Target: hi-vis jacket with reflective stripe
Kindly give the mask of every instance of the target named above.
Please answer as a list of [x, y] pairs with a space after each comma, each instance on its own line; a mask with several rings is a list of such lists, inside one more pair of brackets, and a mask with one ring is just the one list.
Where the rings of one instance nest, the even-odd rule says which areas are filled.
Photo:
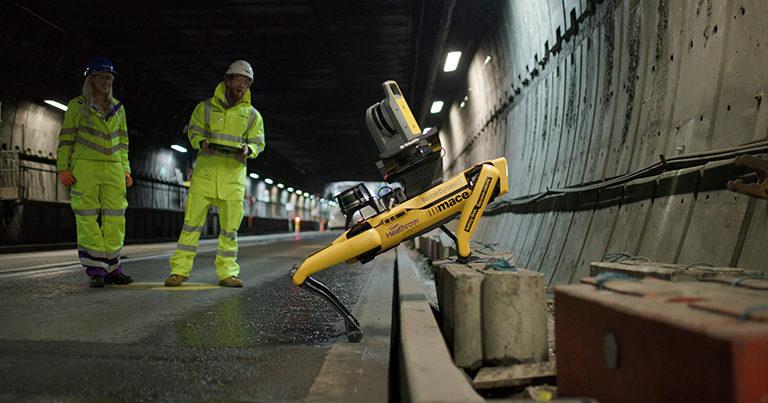
[[260, 113], [251, 106], [251, 94], [249, 88], [237, 104], [228, 108], [226, 98], [226, 83], [220, 82], [216, 89], [213, 97], [199, 103], [193, 112], [188, 129], [188, 136], [193, 148], [199, 150], [201, 141], [207, 139], [209, 143], [218, 144], [230, 147], [241, 148], [245, 143], [251, 150], [250, 158], [256, 158], [265, 148], [264, 135], [264, 124]]
[[105, 118], [103, 114], [94, 107], [88, 104], [82, 95], [69, 102], [68, 109], [65, 113], [63, 126], [59, 135], [59, 146], [57, 152], [57, 171], [72, 170], [72, 161], [80, 159], [102, 161], [113, 161], [121, 163], [125, 172], [130, 172], [130, 167], [128, 159], [128, 137], [125, 110], [120, 102], [113, 100], [113, 106]]

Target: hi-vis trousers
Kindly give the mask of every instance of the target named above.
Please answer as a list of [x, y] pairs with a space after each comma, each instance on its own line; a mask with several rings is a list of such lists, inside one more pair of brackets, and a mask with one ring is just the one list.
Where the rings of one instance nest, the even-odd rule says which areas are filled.
[[175, 252], [170, 258], [171, 273], [189, 277], [197, 251], [200, 236], [204, 225], [208, 210], [211, 205], [217, 205], [219, 214], [220, 232], [215, 263], [217, 276], [219, 280], [232, 276], [239, 276], [239, 266], [236, 261], [238, 248], [237, 241], [237, 232], [243, 217], [243, 200], [225, 200], [208, 197], [190, 192], [183, 226]]
[[82, 264], [90, 276], [103, 276], [120, 268], [119, 259], [125, 235], [125, 212], [128, 204], [126, 198], [125, 170], [120, 162], [87, 160], [75, 160], [72, 164], [72, 172], [76, 180], [70, 191], [70, 204], [75, 215], [77, 235], [78, 253]]

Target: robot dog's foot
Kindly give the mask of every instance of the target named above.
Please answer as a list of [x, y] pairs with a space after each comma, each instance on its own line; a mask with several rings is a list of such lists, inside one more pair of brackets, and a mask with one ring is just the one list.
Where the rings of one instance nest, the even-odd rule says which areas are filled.
[[311, 276], [308, 276], [302, 286], [308, 288], [319, 295], [331, 304], [342, 317], [344, 319], [348, 340], [354, 343], [359, 342], [362, 338], [363, 334], [358, 321], [351, 313], [326, 286]]

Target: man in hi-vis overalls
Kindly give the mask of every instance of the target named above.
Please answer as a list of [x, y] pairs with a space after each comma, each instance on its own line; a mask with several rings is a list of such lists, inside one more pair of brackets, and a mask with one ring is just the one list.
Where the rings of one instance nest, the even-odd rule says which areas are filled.
[[192, 147], [199, 151], [193, 171], [184, 223], [175, 252], [170, 258], [171, 274], [165, 282], [165, 286], [178, 286], [189, 277], [209, 207], [215, 204], [218, 208], [220, 230], [215, 264], [219, 285], [229, 287], [242, 287], [243, 283], [239, 278], [239, 266], [236, 261], [238, 248], [237, 241], [237, 232], [243, 216], [243, 204], [247, 171], [246, 158], [256, 158], [264, 149], [264, 125], [260, 113], [251, 106], [251, 96], [249, 88], [254, 78], [253, 70], [247, 61], [238, 60], [231, 64], [222, 82], [216, 87], [213, 97], [199, 103], [193, 112], [187, 133]]

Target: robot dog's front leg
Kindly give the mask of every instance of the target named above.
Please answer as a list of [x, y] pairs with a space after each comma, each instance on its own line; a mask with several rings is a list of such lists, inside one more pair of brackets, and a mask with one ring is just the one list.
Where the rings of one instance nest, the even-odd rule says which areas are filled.
[[330, 245], [312, 255], [299, 265], [294, 266], [291, 271], [291, 278], [293, 283], [298, 286], [305, 287], [319, 295], [331, 304], [344, 319], [347, 333], [347, 337], [350, 342], [358, 342], [362, 337], [362, 332], [358, 321], [352, 314], [326, 286], [310, 275], [343, 262], [354, 261], [359, 256], [370, 253], [381, 249], [381, 241], [377, 231], [369, 229], [346, 238], [353, 230], [348, 231]]
[[499, 170], [492, 164], [484, 164], [481, 169], [474, 182], [474, 186], [470, 195], [463, 207], [459, 219], [456, 231], [456, 239], [458, 258], [460, 262], [466, 262], [470, 254], [470, 241], [480, 219], [489, 201], [495, 196], [496, 186], [499, 180], [500, 174]]

